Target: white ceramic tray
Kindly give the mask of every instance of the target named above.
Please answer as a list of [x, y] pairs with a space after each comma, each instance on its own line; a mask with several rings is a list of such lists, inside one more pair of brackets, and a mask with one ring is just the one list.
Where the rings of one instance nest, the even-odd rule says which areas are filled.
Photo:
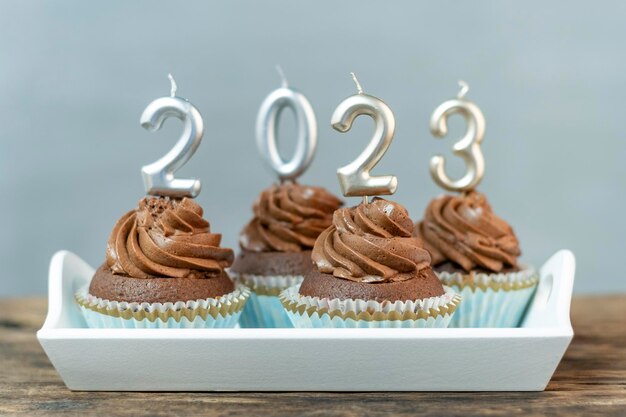
[[537, 391], [544, 390], [573, 336], [569, 312], [576, 261], [570, 251], [562, 250], [551, 257], [541, 269], [541, 282], [521, 328], [499, 329], [93, 329], [87, 328], [74, 301], [75, 289], [89, 282], [94, 270], [77, 256], [67, 251], [58, 252], [51, 260], [49, 278], [49, 307], [47, 319], [37, 336], [46, 353], [68, 387], [74, 390], [142, 391]]

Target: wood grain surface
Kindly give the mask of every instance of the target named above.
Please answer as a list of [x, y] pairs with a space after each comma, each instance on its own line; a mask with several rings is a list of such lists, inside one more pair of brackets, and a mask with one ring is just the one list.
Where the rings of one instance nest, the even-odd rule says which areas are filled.
[[376, 416], [383, 415], [470, 416], [477, 415], [500, 416], [536, 416], [551, 415], [574, 416], [626, 416], [626, 295], [615, 296], [579, 297], [573, 299], [572, 314], [575, 337], [545, 392], [531, 393], [279, 393], [128, 393], [72, 392], [66, 388], [37, 341], [34, 333], [42, 326], [46, 311], [46, 301], [42, 298], [0, 299], [0, 415], [21, 415], [36, 416], [59, 415], [102, 416], [143, 416], [205, 415], [212, 416], [300, 415], [309, 416]]

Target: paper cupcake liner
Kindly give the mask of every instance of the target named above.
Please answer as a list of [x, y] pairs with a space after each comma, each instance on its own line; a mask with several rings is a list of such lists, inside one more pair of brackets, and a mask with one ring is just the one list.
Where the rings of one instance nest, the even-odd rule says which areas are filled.
[[537, 287], [539, 276], [533, 268], [525, 267], [520, 271], [508, 273], [470, 273], [466, 274], [443, 272], [437, 274], [442, 283], [455, 289], [462, 295], [463, 302], [459, 307], [451, 322], [449, 327], [518, 327], [522, 320], [528, 305]]
[[94, 328], [231, 328], [236, 326], [240, 315], [250, 295], [249, 289], [242, 285], [238, 284], [235, 290], [218, 298], [211, 298], [187, 301], [160, 303], [134, 303], [111, 301], [90, 295], [87, 286], [83, 287], [75, 294], [75, 298], [89, 327]]
[[295, 285], [282, 292], [279, 297], [284, 308], [295, 328], [386, 328], [401, 327], [406, 328], [447, 327], [457, 307], [461, 301], [461, 296], [457, 294], [449, 287], [444, 287], [445, 293], [441, 296], [410, 301], [380, 302], [371, 300], [351, 299], [345, 300], [303, 296], [298, 293], [299, 286]]
[[291, 286], [295, 285], [299, 286], [303, 279], [303, 275], [265, 276], [249, 274], [238, 274], [230, 272], [230, 276], [236, 281], [248, 287], [251, 291], [250, 297], [240, 317], [240, 324], [242, 328], [292, 328], [293, 326], [280, 301], [278, 295], [285, 289]]
[[268, 275], [240, 274], [229, 271], [229, 276], [234, 280], [244, 285], [254, 292], [258, 295], [273, 296], [277, 296], [285, 289], [295, 285], [299, 285], [303, 279], [303, 275], [278, 275], [274, 276]]

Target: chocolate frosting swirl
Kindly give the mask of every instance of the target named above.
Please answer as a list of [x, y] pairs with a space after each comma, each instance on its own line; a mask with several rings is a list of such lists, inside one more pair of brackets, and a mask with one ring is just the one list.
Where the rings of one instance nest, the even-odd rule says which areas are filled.
[[450, 261], [457, 264], [467, 271], [480, 268], [495, 272], [499, 272], [506, 268], [517, 268], [517, 258], [521, 253], [518, 241], [511, 226], [493, 213], [492, 209], [484, 195], [473, 191], [465, 194], [455, 195], [444, 195], [431, 201], [426, 210], [424, 219], [415, 225], [414, 234], [423, 239], [425, 246], [431, 254], [435, 266], [446, 261]]
[[106, 263], [113, 273], [138, 278], [172, 277], [177, 278], [206, 278], [213, 274], [220, 273], [233, 262], [233, 250], [219, 247], [222, 235], [210, 233], [210, 224], [202, 217], [203, 209], [191, 199], [185, 198], [181, 200], [164, 197], [146, 197], [139, 202], [138, 208], [130, 211], [117, 221], [108, 242], [106, 256]]
[[278, 185], [274, 185], [263, 191], [255, 202], [253, 209], [255, 216], [245, 227], [241, 232], [239, 242], [242, 249], [255, 252], [298, 252], [311, 249], [320, 233], [331, 224], [333, 212], [341, 206], [343, 202], [322, 187], [305, 186], [294, 183], [285, 183]]
[[358, 282], [396, 282], [415, 278], [420, 270], [429, 267], [431, 258], [428, 252], [423, 248], [420, 240], [411, 235], [413, 224], [406, 209], [402, 205], [383, 199], [377, 198], [368, 204], [362, 204], [355, 207], [337, 210], [333, 217], [333, 224], [320, 235], [313, 248], [312, 259], [320, 272], [333, 275], [336, 277]]

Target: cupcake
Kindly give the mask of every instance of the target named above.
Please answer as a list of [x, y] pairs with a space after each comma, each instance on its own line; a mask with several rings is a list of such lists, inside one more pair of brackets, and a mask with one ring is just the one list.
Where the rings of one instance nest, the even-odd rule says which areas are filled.
[[411, 235], [413, 224], [405, 208], [398, 204], [384, 199], [376, 198], [371, 202], [337, 210], [334, 214], [332, 223], [317, 239], [312, 253], [313, 267], [307, 272], [301, 286], [295, 285], [282, 292], [280, 296], [282, 304], [295, 327], [447, 327], [461, 298], [450, 289], [443, 286], [431, 268], [431, 257], [420, 241]]
[[234, 327], [249, 295], [248, 289], [241, 285], [235, 285], [224, 270], [232, 263], [234, 255], [232, 249], [220, 247], [221, 235], [211, 233], [209, 224], [203, 217], [203, 209], [190, 198], [151, 197], [142, 198], [137, 208], [130, 211], [120, 218], [113, 229], [107, 245], [106, 262], [98, 268], [88, 286], [80, 289], [75, 296], [89, 327], [102, 328], [189, 328]]
[[433, 267], [442, 283], [457, 290], [463, 298], [463, 302], [451, 323], [451, 327], [515, 327], [519, 325], [528, 304], [538, 284], [538, 276], [533, 268], [520, 264], [517, 259], [521, 254], [518, 240], [511, 226], [505, 221], [493, 213], [492, 209], [484, 195], [475, 191], [469, 191], [456, 195], [443, 195], [431, 201], [426, 209], [423, 220], [415, 224], [414, 235], [422, 239], [425, 247], [431, 255]]
[[333, 212], [343, 204], [339, 199], [323, 188], [292, 183], [282, 183], [271, 187], [261, 192], [253, 207], [254, 217], [242, 230], [239, 240], [241, 251], [229, 272], [240, 282], [251, 289], [251, 297], [241, 317], [241, 327], [292, 327], [285, 313], [278, 298], [279, 293], [289, 287], [301, 283], [304, 273], [312, 267], [311, 251], [318, 236], [331, 224]]

